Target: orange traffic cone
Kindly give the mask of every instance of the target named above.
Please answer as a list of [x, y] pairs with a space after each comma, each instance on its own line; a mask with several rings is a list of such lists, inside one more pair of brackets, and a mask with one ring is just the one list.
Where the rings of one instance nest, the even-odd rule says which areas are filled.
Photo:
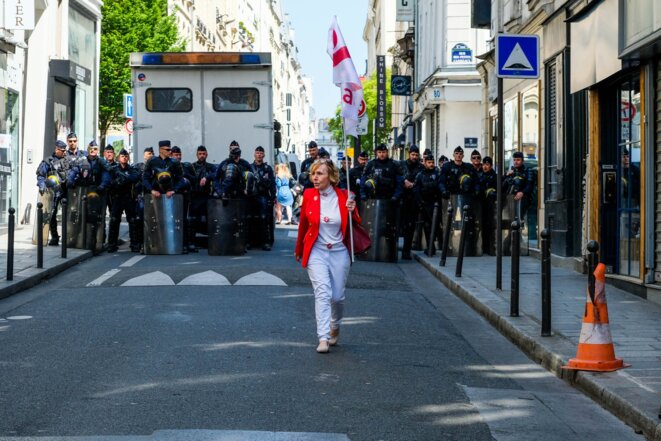
[[592, 301], [588, 292], [585, 310], [576, 358], [570, 359], [567, 365], [563, 366], [564, 369], [608, 372], [631, 366], [616, 358], [609, 323], [605, 287], [605, 265], [601, 262], [594, 271], [595, 285], [594, 302]]

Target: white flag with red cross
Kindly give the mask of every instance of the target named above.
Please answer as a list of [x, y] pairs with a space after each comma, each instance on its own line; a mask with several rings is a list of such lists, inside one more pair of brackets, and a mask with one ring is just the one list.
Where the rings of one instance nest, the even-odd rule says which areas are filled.
[[328, 34], [327, 51], [333, 61], [333, 83], [341, 89], [342, 109], [341, 114], [344, 119], [344, 125], [345, 135], [357, 136], [358, 115], [363, 97], [363, 88], [337, 22], [337, 18], [334, 16]]

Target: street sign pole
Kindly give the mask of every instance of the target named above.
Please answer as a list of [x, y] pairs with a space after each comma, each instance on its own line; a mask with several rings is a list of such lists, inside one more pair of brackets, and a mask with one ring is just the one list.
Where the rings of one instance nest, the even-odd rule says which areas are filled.
[[502, 260], [503, 256], [502, 241], [502, 208], [503, 204], [502, 183], [502, 177], [504, 172], [503, 164], [504, 160], [503, 147], [503, 129], [504, 125], [503, 116], [504, 107], [503, 102], [503, 78], [497, 78], [497, 113], [498, 117], [497, 124], [496, 162], [497, 180], [496, 184], [497, 190], [497, 200], [496, 209], [497, 213], [496, 220], [496, 288], [502, 291]]

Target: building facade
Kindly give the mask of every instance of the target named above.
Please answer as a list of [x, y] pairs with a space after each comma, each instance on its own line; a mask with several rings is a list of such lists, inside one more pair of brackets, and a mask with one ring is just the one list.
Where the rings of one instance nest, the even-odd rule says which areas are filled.
[[35, 28], [25, 33], [27, 49], [25, 53], [22, 96], [23, 107], [19, 112], [19, 141], [21, 145], [20, 164], [20, 191], [17, 206], [21, 214], [28, 203], [35, 204], [37, 193], [35, 174], [41, 159], [52, 154], [56, 139], [65, 140], [68, 132], [75, 132], [82, 148], [98, 136], [98, 85], [101, 7], [101, 0], [63, 0], [59, 2], [35, 2]]

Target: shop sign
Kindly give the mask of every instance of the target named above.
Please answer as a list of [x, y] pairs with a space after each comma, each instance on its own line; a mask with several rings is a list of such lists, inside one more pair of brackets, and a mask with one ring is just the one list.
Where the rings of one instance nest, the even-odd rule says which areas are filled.
[[3, 28], [11, 30], [32, 30], [35, 26], [35, 9], [34, 0], [4, 0], [4, 23]]
[[398, 22], [415, 21], [414, 14], [415, 10], [414, 9], [414, 0], [397, 0], [396, 9], [396, 21]]
[[469, 63], [467, 64], [473, 63], [472, 51], [465, 43], [459, 43], [452, 47], [451, 52], [451, 62], [454, 63]]

